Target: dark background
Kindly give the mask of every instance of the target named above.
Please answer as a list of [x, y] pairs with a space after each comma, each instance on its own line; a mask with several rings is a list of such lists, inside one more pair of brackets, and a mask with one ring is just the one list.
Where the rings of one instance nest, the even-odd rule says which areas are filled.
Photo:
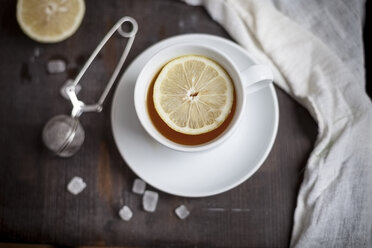
[[[286, 247], [289, 243], [298, 188], [302, 180], [303, 170], [316, 138], [317, 127], [307, 111], [277, 87], [280, 112], [278, 136], [269, 157], [258, 171], [248, 180], [231, 191], [215, 196], [198, 199], [177, 197], [160, 192], [160, 199], [157, 211], [151, 214], [142, 211], [141, 197], [131, 193], [131, 186], [136, 177], [123, 161], [113, 141], [110, 119], [111, 92], [102, 113], [82, 115], [81, 122], [86, 132], [86, 140], [81, 150], [73, 158], [63, 159], [53, 156], [44, 148], [40, 137], [43, 126], [55, 114], [68, 114], [70, 110], [69, 103], [59, 96], [59, 89], [67, 79], [75, 76], [98, 43], [112, 25], [123, 15], [130, 15], [138, 21], [140, 29], [125, 67], [146, 48], [160, 40], [179, 34], [190, 33], [208, 33], [231, 39], [223, 28], [214, 22], [203, 8], [188, 6], [180, 2], [171, 0], [144, 0], [86, 1], [86, 14], [81, 26], [71, 38], [56, 44], [40, 44], [26, 37], [18, 26], [15, 17], [15, 0], [3, 0], [0, 9], [0, 231], [0, 242], [7, 243], [40, 243], [60, 246], [103, 245], [115, 245], [137, 247]], [[123, 47], [122, 41], [117, 35], [104, 49], [82, 80], [81, 99], [89, 103], [97, 99], [115, 66]], [[68, 182], [74, 175], [83, 177], [88, 186], [79, 196], [72, 196], [65, 189]], [[50, 76], [46, 71], [46, 62], [54, 58], [62, 58], [68, 62], [68, 70], [64, 73]], [[133, 219], [127, 223], [118, 218], [118, 210], [125, 204], [129, 205], [135, 213]], [[192, 211], [190, 217], [184, 221], [177, 219], [172, 210], [182, 203]], [[233, 212], [232, 208], [243, 208], [245, 212]], [[211, 208], [224, 208], [221, 212], [207, 210]], [[41, 56], [34, 57], [35, 49], [39, 49]]]

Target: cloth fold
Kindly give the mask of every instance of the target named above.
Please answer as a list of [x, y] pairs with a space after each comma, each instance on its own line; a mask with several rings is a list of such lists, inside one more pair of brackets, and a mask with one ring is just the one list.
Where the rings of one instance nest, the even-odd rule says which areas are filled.
[[276, 84], [288, 93], [308, 110], [318, 124], [318, 135], [315, 147], [308, 160], [302, 184], [299, 193], [294, 218], [294, 224], [290, 247], [372, 247], [372, 104], [364, 90], [365, 82], [364, 78], [362, 36], [363, 8], [364, 0], [332, 1], [334, 5], [312, 1], [303, 1], [273, 0], [273, 2], [262, 0], [185, 0], [187, 4], [204, 6], [214, 20], [220, 23], [236, 41], [250, 52], [256, 60], [268, 65], [273, 69]]

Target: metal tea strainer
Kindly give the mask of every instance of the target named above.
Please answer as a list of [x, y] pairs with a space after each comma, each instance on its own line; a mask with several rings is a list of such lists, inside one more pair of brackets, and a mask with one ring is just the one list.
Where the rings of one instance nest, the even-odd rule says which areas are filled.
[[[72, 84], [66, 87], [66, 92], [73, 106], [72, 111], [70, 116], [64, 115], [59, 115], [52, 118], [45, 124], [42, 134], [42, 138], [45, 145], [56, 154], [62, 157], [70, 157], [76, 153], [84, 142], [85, 134], [84, 129], [77, 118], [85, 112], [102, 112], [102, 106], [125, 61], [133, 43], [136, 34], [138, 30], [138, 24], [132, 17], [123, 17], [116, 23], [106, 35], [93, 52], [75, 79]], [[97, 103], [88, 105], [78, 99], [74, 89], [78, 84], [81, 78], [96, 56], [105, 44], [116, 31], [123, 37], [129, 39], [121, 57], [114, 71]], [[122, 25], [128, 22], [131, 26], [131, 30], [127, 32], [123, 30]]]

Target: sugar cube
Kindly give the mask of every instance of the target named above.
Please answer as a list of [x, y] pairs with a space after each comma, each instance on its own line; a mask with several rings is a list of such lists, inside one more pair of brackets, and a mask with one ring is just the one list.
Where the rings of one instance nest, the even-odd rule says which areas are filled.
[[189, 215], [190, 213], [188, 209], [185, 207], [187, 206], [181, 205], [179, 207], [175, 209], [175, 214], [182, 220], [186, 219]]
[[68, 191], [73, 194], [76, 195], [80, 193], [86, 188], [86, 184], [83, 180], [82, 178], [78, 177], [73, 177], [72, 179], [67, 186]]
[[125, 206], [122, 207], [119, 212], [119, 216], [120, 216], [122, 220], [127, 221], [128, 221], [132, 218], [133, 214], [133, 213], [129, 207], [125, 205]]
[[159, 196], [157, 192], [153, 192], [153, 191], [146, 190], [144, 193], [142, 201], [144, 210], [148, 212], [155, 212], [157, 205]]
[[146, 184], [143, 180], [139, 179], [135, 179], [132, 187], [132, 192], [138, 194], [143, 194], [145, 192]]

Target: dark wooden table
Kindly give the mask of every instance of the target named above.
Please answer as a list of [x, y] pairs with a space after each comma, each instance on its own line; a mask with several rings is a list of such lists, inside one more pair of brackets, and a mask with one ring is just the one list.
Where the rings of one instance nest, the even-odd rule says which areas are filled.
[[[111, 128], [110, 117], [111, 93], [102, 114], [84, 114], [81, 120], [86, 132], [86, 139], [83, 148], [72, 158], [62, 159], [52, 155], [44, 147], [41, 140], [41, 132], [44, 124], [52, 116], [70, 112], [70, 104], [59, 95], [59, 89], [66, 79], [75, 76], [87, 58], [110, 27], [122, 16], [130, 15], [138, 21], [140, 29], [127, 63], [151, 45], [167, 37], [187, 33], [207, 33], [229, 38], [227, 33], [211, 19], [203, 8], [188, 6], [180, 2], [171, 0], [113, 1], [86, 1], [86, 14], [81, 26], [75, 35], [65, 41], [55, 44], [40, 44], [26, 37], [18, 26], [15, 16], [15, 0], [2, 1], [0, 12], [0, 235], [0, 243], [42, 243], [73, 246], [86, 245], [116, 245], [142, 247], [176, 247], [181, 246], [204, 247], [287, 247], [289, 244], [297, 193], [302, 179], [302, 170], [311, 151], [316, 135], [316, 126], [306, 110], [276, 87], [280, 109], [280, 123], [277, 139], [269, 157], [260, 169], [248, 180], [236, 188], [220, 195], [198, 199], [177, 197], [160, 192], [160, 200], [157, 211], [151, 215], [142, 210], [140, 197], [131, 193], [131, 185], [136, 176], [125, 164], [114, 143]], [[100, 94], [115, 65], [123, 45], [118, 37], [109, 43], [82, 81], [83, 90], [79, 95], [87, 102], [93, 102]], [[78, 196], [73, 196], [66, 191], [66, 184], [75, 175], [83, 177], [89, 187]], [[67, 73], [51, 75], [46, 72], [46, 62], [53, 58], [63, 58], [69, 63]], [[129, 204], [135, 213], [134, 219], [127, 223], [118, 218], [118, 211], [124, 203]], [[190, 217], [184, 221], [179, 220], [173, 213], [174, 208], [183, 203], [192, 211]], [[204, 210], [211, 207], [224, 208], [222, 212]], [[246, 212], [233, 212], [231, 208], [245, 208]]]

